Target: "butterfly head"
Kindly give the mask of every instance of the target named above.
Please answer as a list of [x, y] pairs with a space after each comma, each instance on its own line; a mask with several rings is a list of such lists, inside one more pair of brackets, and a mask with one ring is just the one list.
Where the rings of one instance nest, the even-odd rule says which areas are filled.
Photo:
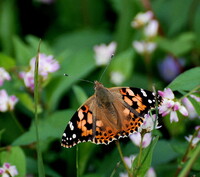
[[104, 88], [103, 84], [97, 81], [94, 81], [94, 89], [97, 90], [100, 88]]

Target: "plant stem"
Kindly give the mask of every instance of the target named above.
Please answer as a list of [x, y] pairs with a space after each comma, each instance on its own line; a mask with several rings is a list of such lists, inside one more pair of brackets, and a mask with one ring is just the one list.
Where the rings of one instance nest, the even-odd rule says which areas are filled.
[[76, 148], [76, 167], [77, 177], [80, 177], [79, 168], [79, 149], [77, 145]]
[[129, 177], [133, 177], [133, 176], [129, 168], [124, 160], [124, 157], [120, 146], [119, 141], [116, 141], [116, 145], [119, 153], [120, 155], [120, 157], [125, 168], [128, 173], [128, 175]]
[[197, 90], [200, 89], [200, 86], [195, 87], [193, 90], [192, 90], [186, 94], [182, 96], [179, 100], [180, 101], [184, 98], [190, 95]]
[[183, 157], [180, 164], [179, 165], [175, 173], [174, 177], [180, 176], [179, 175], [179, 174], [183, 167], [185, 163], [188, 159], [189, 158], [189, 154], [191, 151], [193, 147], [192, 148], [192, 143], [193, 139], [197, 136], [198, 131], [200, 131], [200, 127], [199, 129], [195, 131], [191, 139], [189, 144]]
[[40, 40], [39, 44], [37, 56], [35, 61], [35, 65], [34, 80], [34, 100], [35, 116], [35, 123], [36, 133], [37, 149], [38, 166], [38, 173], [39, 177], [44, 177], [45, 175], [43, 162], [42, 155], [40, 148], [40, 143], [39, 132], [38, 123], [39, 125], [38, 117], [38, 113], [37, 106], [38, 108], [38, 103], [39, 91], [38, 93], [39, 88], [38, 84], [39, 80], [38, 77], [39, 79], [38, 73], [39, 61], [40, 45], [41, 41]]

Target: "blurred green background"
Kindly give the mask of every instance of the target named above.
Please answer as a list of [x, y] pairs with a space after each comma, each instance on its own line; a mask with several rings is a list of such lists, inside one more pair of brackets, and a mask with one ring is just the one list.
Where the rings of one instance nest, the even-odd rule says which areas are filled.
[[[76, 148], [66, 149], [60, 146], [62, 134], [68, 122], [76, 110], [88, 97], [94, 93], [93, 85], [89, 83], [80, 81], [77, 79], [86, 79], [91, 81], [99, 80], [106, 66], [97, 66], [95, 59], [94, 45], [108, 44], [114, 41], [118, 44], [114, 58], [103, 76], [101, 81], [106, 87], [117, 86], [111, 82], [111, 71], [117, 71], [123, 74], [125, 78], [120, 86], [140, 87], [151, 90], [154, 83], [157, 89], [162, 90], [177, 76], [183, 72], [200, 65], [200, 0], [86, 0], [40, 0], [1, 0], [0, 5], [0, 67], [4, 67], [12, 75], [12, 81], [4, 84], [0, 89], [6, 89], [8, 93], [16, 95], [19, 99], [14, 112], [0, 113], [0, 162], [9, 161], [19, 169], [19, 177], [28, 174], [32, 176], [37, 176], [37, 166], [34, 119], [34, 109], [33, 94], [25, 89], [23, 82], [18, 77], [19, 72], [27, 69], [30, 59], [36, 56], [40, 39], [42, 40], [40, 52], [53, 56], [60, 64], [60, 69], [51, 75], [43, 85], [40, 93], [39, 118], [39, 131], [46, 175], [55, 177], [76, 175]], [[187, 144], [184, 136], [193, 133], [194, 126], [199, 124], [199, 118], [192, 119], [184, 118], [179, 115], [181, 122], [170, 124], [168, 116], [159, 122], [163, 127], [156, 133], [161, 136], [155, 148], [151, 165], [155, 170], [158, 176], [173, 176], [174, 172], [177, 167], [177, 162], [183, 154]], [[116, 165], [121, 160], [114, 142], [107, 146], [84, 143], [79, 145], [79, 170], [80, 176], [91, 177], [102, 177], [110, 176], [114, 170], [114, 176], [118, 176], [124, 169], [122, 164]], [[149, 11], [154, 12], [154, 17], [159, 23], [158, 35], [152, 40], [157, 44], [157, 48], [150, 56], [150, 61], [145, 60], [145, 56], [138, 53], [132, 46], [132, 41], [145, 39], [140, 30], [130, 26], [137, 13]], [[128, 156], [139, 151], [130, 141], [129, 137], [120, 140], [124, 155]], [[200, 160], [192, 168], [191, 175], [195, 172], [199, 174]], [[163, 62], [169, 55], [174, 61], [169, 64]], [[169, 67], [173, 77], [168, 78], [168, 73], [162, 72]], [[14, 120], [13, 115], [24, 129], [22, 131]], [[183, 86], [182, 91], [191, 91], [192, 87], [185, 89]], [[174, 89], [180, 97], [180, 89]], [[64, 77], [63, 73], [67, 73], [70, 77]], [[171, 69], [176, 65], [175, 70]]]

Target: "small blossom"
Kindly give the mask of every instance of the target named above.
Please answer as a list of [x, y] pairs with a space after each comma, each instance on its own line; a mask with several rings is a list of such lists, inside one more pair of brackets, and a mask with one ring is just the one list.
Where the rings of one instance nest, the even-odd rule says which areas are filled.
[[[185, 138], [188, 142], [191, 142], [192, 139], [192, 147], [195, 147], [200, 140], [200, 138], [199, 137], [195, 137], [193, 138], [193, 136], [191, 135], [185, 137]], [[193, 138], [193, 139], [192, 138]]]
[[147, 24], [153, 17], [153, 15], [152, 11], [148, 11], [144, 13], [138, 13], [135, 17], [133, 21], [131, 22], [131, 26], [134, 28], [138, 28], [143, 26]]
[[135, 49], [138, 53], [143, 55], [144, 54], [150, 54], [155, 50], [157, 46], [156, 43], [152, 42], [138, 41], [134, 41], [132, 44]]
[[[45, 80], [47, 76], [50, 73], [54, 72], [58, 70], [60, 66], [58, 63], [59, 62], [55, 60], [52, 55], [47, 56], [46, 54], [41, 54], [43, 53], [39, 54], [39, 72], [38, 70], [39, 75], [43, 76]], [[35, 62], [36, 58], [35, 57], [31, 59], [30, 64], [31, 70], [34, 74], [35, 65]]]
[[115, 84], [116, 85], [120, 85], [125, 79], [124, 75], [120, 72], [111, 72], [111, 82]]
[[137, 146], [140, 147], [141, 142], [142, 140], [142, 147], [145, 148], [150, 144], [152, 137], [151, 138], [151, 133], [146, 133], [143, 138], [143, 140], [141, 134], [142, 133], [136, 132], [138, 133], [134, 133], [131, 135], [130, 136], [131, 141]]
[[198, 131], [197, 137], [200, 138], [200, 125], [198, 126], [197, 127], [196, 125], [195, 130]]
[[154, 20], [152, 20], [148, 22], [150, 23], [146, 24], [148, 25], [144, 27], [144, 32], [145, 36], [150, 38], [156, 36], [158, 32], [158, 21]]
[[8, 163], [4, 163], [2, 168], [0, 168], [0, 175], [2, 175], [2, 177], [8, 177], [12, 176], [13, 177], [17, 175], [18, 175], [18, 170], [17, 172], [16, 166], [12, 166]]
[[177, 59], [171, 56], [168, 56], [163, 59], [165, 60], [162, 60], [159, 64], [158, 62], [158, 66], [159, 72], [161, 76], [166, 82], [170, 82], [181, 73], [182, 67], [183, 67], [185, 63], [184, 59], [181, 58]]
[[162, 114], [163, 117], [167, 115], [168, 114], [170, 114], [170, 119], [171, 123], [174, 122], [178, 122], [177, 110], [178, 111], [183, 115], [186, 116], [188, 116], [188, 112], [184, 106], [182, 105], [177, 101], [175, 101], [173, 91], [172, 93], [171, 89], [167, 88], [168, 89], [164, 89], [164, 91], [158, 91], [159, 95], [163, 98], [163, 102], [161, 106], [159, 106], [159, 114]]
[[2, 86], [4, 82], [4, 80], [11, 80], [11, 78], [9, 74], [4, 68], [0, 67], [0, 86]]
[[18, 101], [18, 98], [16, 96], [12, 95], [13, 96], [8, 96], [7, 92], [5, 91], [7, 90], [2, 89], [4, 90], [0, 90], [0, 112], [5, 112], [9, 110], [13, 110], [15, 105]]
[[24, 81], [24, 83], [26, 87], [31, 89], [33, 92], [34, 88], [34, 72], [31, 70], [27, 72], [20, 72], [20, 79], [21, 77]]
[[156, 175], [155, 170], [151, 167], [150, 167], [145, 176], [146, 177], [156, 177]]
[[115, 52], [117, 46], [116, 42], [111, 42], [107, 47], [105, 44], [99, 45], [94, 46], [95, 56], [96, 64], [99, 66], [108, 64], [111, 59], [112, 56]]
[[141, 129], [144, 129], [148, 132], [152, 131], [154, 128], [154, 126], [156, 130], [157, 129], [161, 128], [161, 126], [158, 126], [158, 122], [156, 118], [156, 114], [153, 114], [151, 117], [149, 114], [145, 114], [144, 118], [145, 118], [143, 123], [141, 127], [143, 128]]
[[131, 168], [133, 162], [136, 157], [136, 155], [132, 155], [128, 157], [124, 157], [124, 160], [128, 167]]

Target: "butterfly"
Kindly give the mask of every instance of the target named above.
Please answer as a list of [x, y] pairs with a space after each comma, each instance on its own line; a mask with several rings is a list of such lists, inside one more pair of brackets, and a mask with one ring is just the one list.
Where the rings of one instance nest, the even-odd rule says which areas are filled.
[[99, 81], [95, 81], [95, 91], [94, 95], [89, 98], [82, 106], [80, 106], [69, 122], [62, 136], [61, 146], [68, 148], [70, 148], [81, 142], [87, 142], [89, 141], [96, 144], [108, 144], [114, 140], [118, 140], [120, 138], [126, 137], [133, 133], [138, 131], [142, 124], [144, 120], [144, 115], [148, 113], [150, 109], [155, 108], [156, 106], [156, 101], [159, 105], [162, 101], [162, 98], [158, 95], [153, 92], [138, 88], [126, 87], [119, 87], [107, 88], [102, 85]]

